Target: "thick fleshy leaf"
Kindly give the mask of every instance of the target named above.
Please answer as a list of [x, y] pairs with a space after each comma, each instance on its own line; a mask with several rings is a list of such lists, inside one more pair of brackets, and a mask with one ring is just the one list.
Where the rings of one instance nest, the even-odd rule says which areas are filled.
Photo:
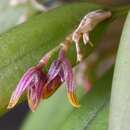
[[113, 83], [112, 86], [112, 90], [110, 112], [109, 126], [109, 130], [129, 130], [130, 128], [130, 91], [130, 10], [124, 26], [123, 31], [120, 42], [116, 62], [114, 73]]

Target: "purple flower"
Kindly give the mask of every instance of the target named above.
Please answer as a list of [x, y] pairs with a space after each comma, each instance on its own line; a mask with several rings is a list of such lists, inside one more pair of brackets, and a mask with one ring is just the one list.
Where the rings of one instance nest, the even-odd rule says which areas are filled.
[[67, 87], [67, 95], [70, 102], [74, 107], [79, 107], [79, 104], [75, 95], [75, 87], [73, 77], [73, 73], [71, 65], [69, 62], [69, 61], [65, 56], [65, 52], [62, 50], [61, 49], [59, 56], [59, 58], [53, 62], [50, 68], [48, 73], [48, 77], [47, 84], [50, 84], [57, 76], [60, 77], [61, 81], [61, 82], [65, 82], [67, 86], [66, 89]]
[[7, 108], [9, 109], [14, 107], [25, 90], [27, 93], [28, 103], [31, 110], [34, 111], [35, 111], [41, 99], [45, 99], [51, 96], [59, 87], [61, 83], [65, 81], [67, 85], [67, 93], [70, 103], [75, 107], [79, 107], [79, 105], [77, 99], [75, 95], [75, 87], [73, 79], [73, 75], [72, 68], [67, 58], [65, 58], [64, 50], [60, 51], [59, 58], [53, 62], [49, 70], [48, 74], [45, 74], [42, 70], [43, 66], [44, 68], [44, 63], [40, 63], [36, 66], [29, 69], [23, 76], [19, 82], [16, 88], [12, 94], [10, 101]]
[[28, 70], [23, 76], [19, 82], [16, 88], [11, 97], [9, 104], [7, 108], [9, 109], [14, 107], [18, 101], [20, 97], [23, 93], [25, 91], [27, 91], [27, 95], [28, 101], [29, 106], [32, 111], [36, 111], [35, 110], [37, 107], [41, 98], [42, 94], [42, 90], [45, 85], [46, 81], [47, 81], [47, 77], [46, 74], [43, 73], [42, 69], [36, 66], [37, 67], [33, 67]]

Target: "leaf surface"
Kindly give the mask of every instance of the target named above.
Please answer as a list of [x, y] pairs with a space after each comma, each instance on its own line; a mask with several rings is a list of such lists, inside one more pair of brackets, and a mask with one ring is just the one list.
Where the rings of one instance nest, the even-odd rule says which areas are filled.
[[121, 38], [118, 51], [114, 73], [113, 81], [112, 86], [111, 102], [110, 111], [109, 128], [109, 130], [129, 130], [130, 128], [130, 102], [129, 104], [130, 98], [130, 52], [130, 35], [129, 37], [130, 31], [130, 11], [126, 20]]

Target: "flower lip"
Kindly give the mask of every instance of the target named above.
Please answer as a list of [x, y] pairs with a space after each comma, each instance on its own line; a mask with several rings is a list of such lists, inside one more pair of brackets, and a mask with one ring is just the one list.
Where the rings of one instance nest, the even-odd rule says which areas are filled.
[[59, 75], [57, 76], [51, 81], [46, 84], [42, 91], [42, 98], [45, 99], [51, 96], [60, 86], [60, 85], [62, 82]]

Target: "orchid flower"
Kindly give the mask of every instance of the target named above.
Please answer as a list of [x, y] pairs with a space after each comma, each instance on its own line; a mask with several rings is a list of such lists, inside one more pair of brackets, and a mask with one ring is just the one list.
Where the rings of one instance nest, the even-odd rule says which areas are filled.
[[75, 95], [75, 87], [73, 78], [73, 74], [71, 64], [70, 64], [68, 59], [65, 56], [65, 51], [63, 50], [61, 50], [59, 54], [59, 58], [53, 62], [48, 72], [48, 79], [47, 84], [48, 84], [53, 81], [56, 77], [60, 77], [62, 83], [63, 82], [65, 81], [65, 82], [67, 86], [66, 89], [67, 87], [67, 95], [69, 100], [72, 105], [73, 106], [78, 108], [80, 106]]
[[36, 110], [34, 109], [36, 109], [38, 105], [42, 94], [42, 90], [46, 82], [47, 78], [46, 74], [44, 73], [43, 73], [42, 69], [36, 66], [37, 67], [33, 67], [28, 70], [23, 76], [19, 82], [16, 88], [11, 97], [9, 104], [7, 108], [9, 109], [14, 107], [25, 90], [27, 93], [28, 103], [31, 110], [34, 111]]
[[35, 111], [40, 101], [40, 99], [44, 99], [49, 97], [50, 96], [54, 93], [61, 83], [61, 80], [59, 76], [56, 77], [51, 81], [47, 84], [48, 76], [42, 70], [42, 68], [46, 66], [49, 60], [53, 54], [54, 53], [58, 51], [61, 46], [58, 46], [53, 49], [45, 54], [40, 60], [38, 64], [36, 66], [29, 69], [28, 70], [22, 77], [13, 93], [12, 94], [10, 101], [7, 108], [9, 109], [14, 107], [25, 90], [27, 93], [28, 103], [31, 110], [34, 111]]

